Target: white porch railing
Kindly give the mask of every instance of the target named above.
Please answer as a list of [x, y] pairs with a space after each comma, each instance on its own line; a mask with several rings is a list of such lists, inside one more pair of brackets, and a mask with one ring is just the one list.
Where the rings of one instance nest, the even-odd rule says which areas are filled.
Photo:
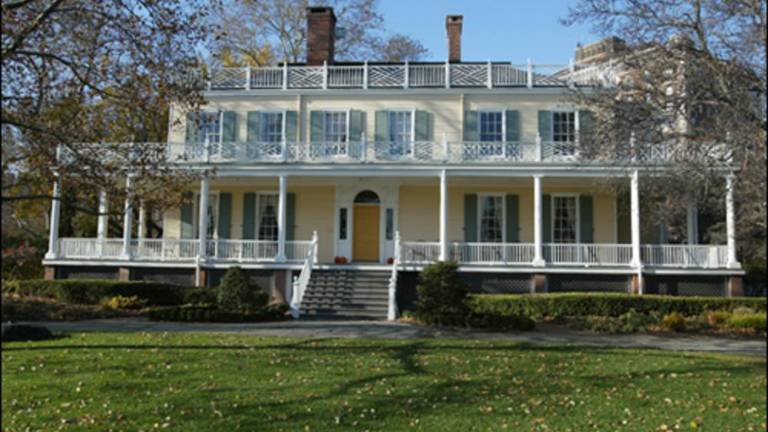
[[198, 255], [199, 243], [198, 239], [134, 239], [131, 241], [132, 251], [132, 259], [146, 261], [194, 261]]
[[641, 249], [641, 256], [644, 264], [648, 266], [657, 267], [702, 268], [726, 268], [728, 263], [727, 246], [721, 245], [667, 245], [643, 245]]
[[91, 259], [95, 258], [104, 259], [111, 259], [123, 257], [123, 240], [114, 238], [101, 240], [94, 238], [60, 238], [58, 247], [59, 256], [74, 259]]
[[426, 264], [437, 261], [439, 259], [440, 251], [440, 242], [423, 242], [401, 241], [399, 250], [401, 262], [411, 264]]
[[422, 63], [330, 65], [317, 66], [301, 65], [286, 65], [275, 67], [214, 68], [210, 70], [206, 86], [207, 90], [296, 89], [339, 89], [434, 88], [473, 88], [565, 86], [578, 85], [611, 85], [615, 67], [608, 65], [566, 65], [520, 64], [493, 62], [475, 63]]
[[535, 248], [534, 244], [528, 243], [489, 243], [467, 242], [456, 242], [452, 244], [451, 254], [452, 258], [458, 262], [464, 264], [478, 264], [482, 265], [505, 264], [529, 264], [533, 261], [535, 253]]
[[313, 266], [317, 261], [318, 236], [316, 230], [313, 234], [311, 243], [304, 258], [304, 262], [301, 270], [299, 276], [295, 277], [292, 283], [292, 296], [290, 304], [290, 311], [293, 318], [297, 320], [300, 316], [300, 309], [302, 300], [308, 284], [310, 280]]
[[544, 244], [544, 257], [546, 261], [555, 265], [606, 266], [629, 266], [632, 260], [631, 244]]

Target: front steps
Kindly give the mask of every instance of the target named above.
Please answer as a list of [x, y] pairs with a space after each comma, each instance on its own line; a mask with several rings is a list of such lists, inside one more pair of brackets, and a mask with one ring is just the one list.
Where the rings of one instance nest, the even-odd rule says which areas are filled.
[[328, 270], [317, 269], [312, 271], [310, 280], [303, 297], [300, 309], [302, 317], [380, 320], [386, 320], [388, 308], [388, 285], [391, 274], [391, 270], [354, 270], [350, 269]]

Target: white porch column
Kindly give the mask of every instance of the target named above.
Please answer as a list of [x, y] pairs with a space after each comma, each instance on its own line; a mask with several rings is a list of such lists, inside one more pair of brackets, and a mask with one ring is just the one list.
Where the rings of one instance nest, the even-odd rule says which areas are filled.
[[281, 175], [279, 178], [279, 191], [278, 214], [278, 246], [276, 260], [280, 262], [287, 260], [285, 252], [286, 246], [286, 238], [287, 210], [286, 206], [287, 196], [287, 176]]
[[58, 247], [59, 227], [60, 217], [61, 195], [61, 180], [57, 174], [53, 186], [49, 233], [49, 248], [45, 256], [45, 259], [56, 259], [58, 255]]
[[726, 176], [726, 218], [727, 240], [727, 257], [728, 255], [727, 268], [740, 268], [741, 266], [737, 259], [736, 250], [735, 218], [735, 214], [733, 190], [734, 186], [733, 182], [734, 177], [733, 173]]
[[440, 204], [439, 227], [440, 252], [439, 257], [439, 261], [448, 261], [447, 218], [447, 205], [448, 201], [447, 190], [447, 174], [446, 170], [442, 170], [440, 174]]
[[634, 170], [631, 175], [631, 234], [632, 256], [632, 266], [640, 268], [642, 264], [641, 260], [640, 215], [639, 192], [639, 174], [638, 170]]
[[695, 202], [691, 200], [687, 205], [687, 219], [686, 223], [687, 233], [687, 245], [694, 245], [699, 243], [698, 232], [698, 210], [697, 206]]
[[145, 236], [146, 224], [146, 210], [145, 205], [143, 200], [140, 200], [139, 209], [138, 221], [137, 232], [137, 237], [139, 240], [143, 240]]
[[103, 240], [107, 238], [108, 230], [108, 199], [106, 191], [102, 190], [99, 195], [98, 213], [99, 213], [97, 220], [97, 237], [99, 240]]
[[542, 179], [540, 175], [536, 175], [533, 177], [534, 181], [534, 233], [535, 253], [532, 265], [538, 267], [543, 267], [546, 263], [543, 254], [543, 223], [542, 218], [543, 208], [542, 185]]
[[198, 225], [198, 261], [205, 261], [207, 257], [207, 243], [208, 211], [207, 213], [209, 197], [209, 178], [206, 176], [201, 179], [199, 204]]
[[132, 175], [129, 174], [126, 178], [126, 195], [124, 208], [123, 241], [122, 256], [126, 259], [130, 259], [131, 253], [132, 219], [133, 217], [133, 202], [132, 204], [133, 196], [133, 182]]

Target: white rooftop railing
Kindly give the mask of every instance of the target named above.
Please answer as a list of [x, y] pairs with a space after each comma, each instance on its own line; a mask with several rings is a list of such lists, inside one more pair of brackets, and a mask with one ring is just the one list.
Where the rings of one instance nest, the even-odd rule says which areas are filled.
[[374, 64], [365, 63], [359, 64], [340, 64], [316, 66], [302, 65], [286, 65], [274, 67], [213, 68], [207, 74], [206, 89], [211, 90], [299, 89], [354, 89], [431, 88], [493, 88], [516, 87], [552, 87], [610, 85], [614, 75], [613, 66], [607, 64], [589, 65], [518, 64], [493, 62]]

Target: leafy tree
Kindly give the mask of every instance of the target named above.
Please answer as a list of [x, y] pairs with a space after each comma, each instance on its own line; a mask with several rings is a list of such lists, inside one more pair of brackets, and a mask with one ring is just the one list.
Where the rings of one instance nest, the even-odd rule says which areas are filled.
[[[579, 0], [572, 6], [563, 23], [590, 23], [595, 33], [606, 35], [620, 35], [626, 39], [627, 50], [611, 59], [614, 73], [613, 85], [590, 91], [575, 90], [572, 95], [575, 102], [595, 112], [592, 130], [583, 137], [584, 151], [597, 159], [617, 151], [638, 152], [627, 144], [634, 135], [636, 150], [651, 145], [663, 145], [671, 157], [672, 165], [654, 176], [644, 176], [641, 182], [642, 195], [653, 200], [644, 200], [646, 218], [672, 226], [673, 235], [684, 239], [685, 207], [695, 202], [704, 215], [724, 220], [724, 184], [722, 166], [729, 158], [722, 148], [724, 142], [731, 151], [737, 172], [735, 188], [737, 236], [743, 260], [765, 263], [766, 231], [766, 2], [713, 0], [625, 1]], [[725, 224], [712, 224], [706, 235], [708, 240], [725, 242]]]

